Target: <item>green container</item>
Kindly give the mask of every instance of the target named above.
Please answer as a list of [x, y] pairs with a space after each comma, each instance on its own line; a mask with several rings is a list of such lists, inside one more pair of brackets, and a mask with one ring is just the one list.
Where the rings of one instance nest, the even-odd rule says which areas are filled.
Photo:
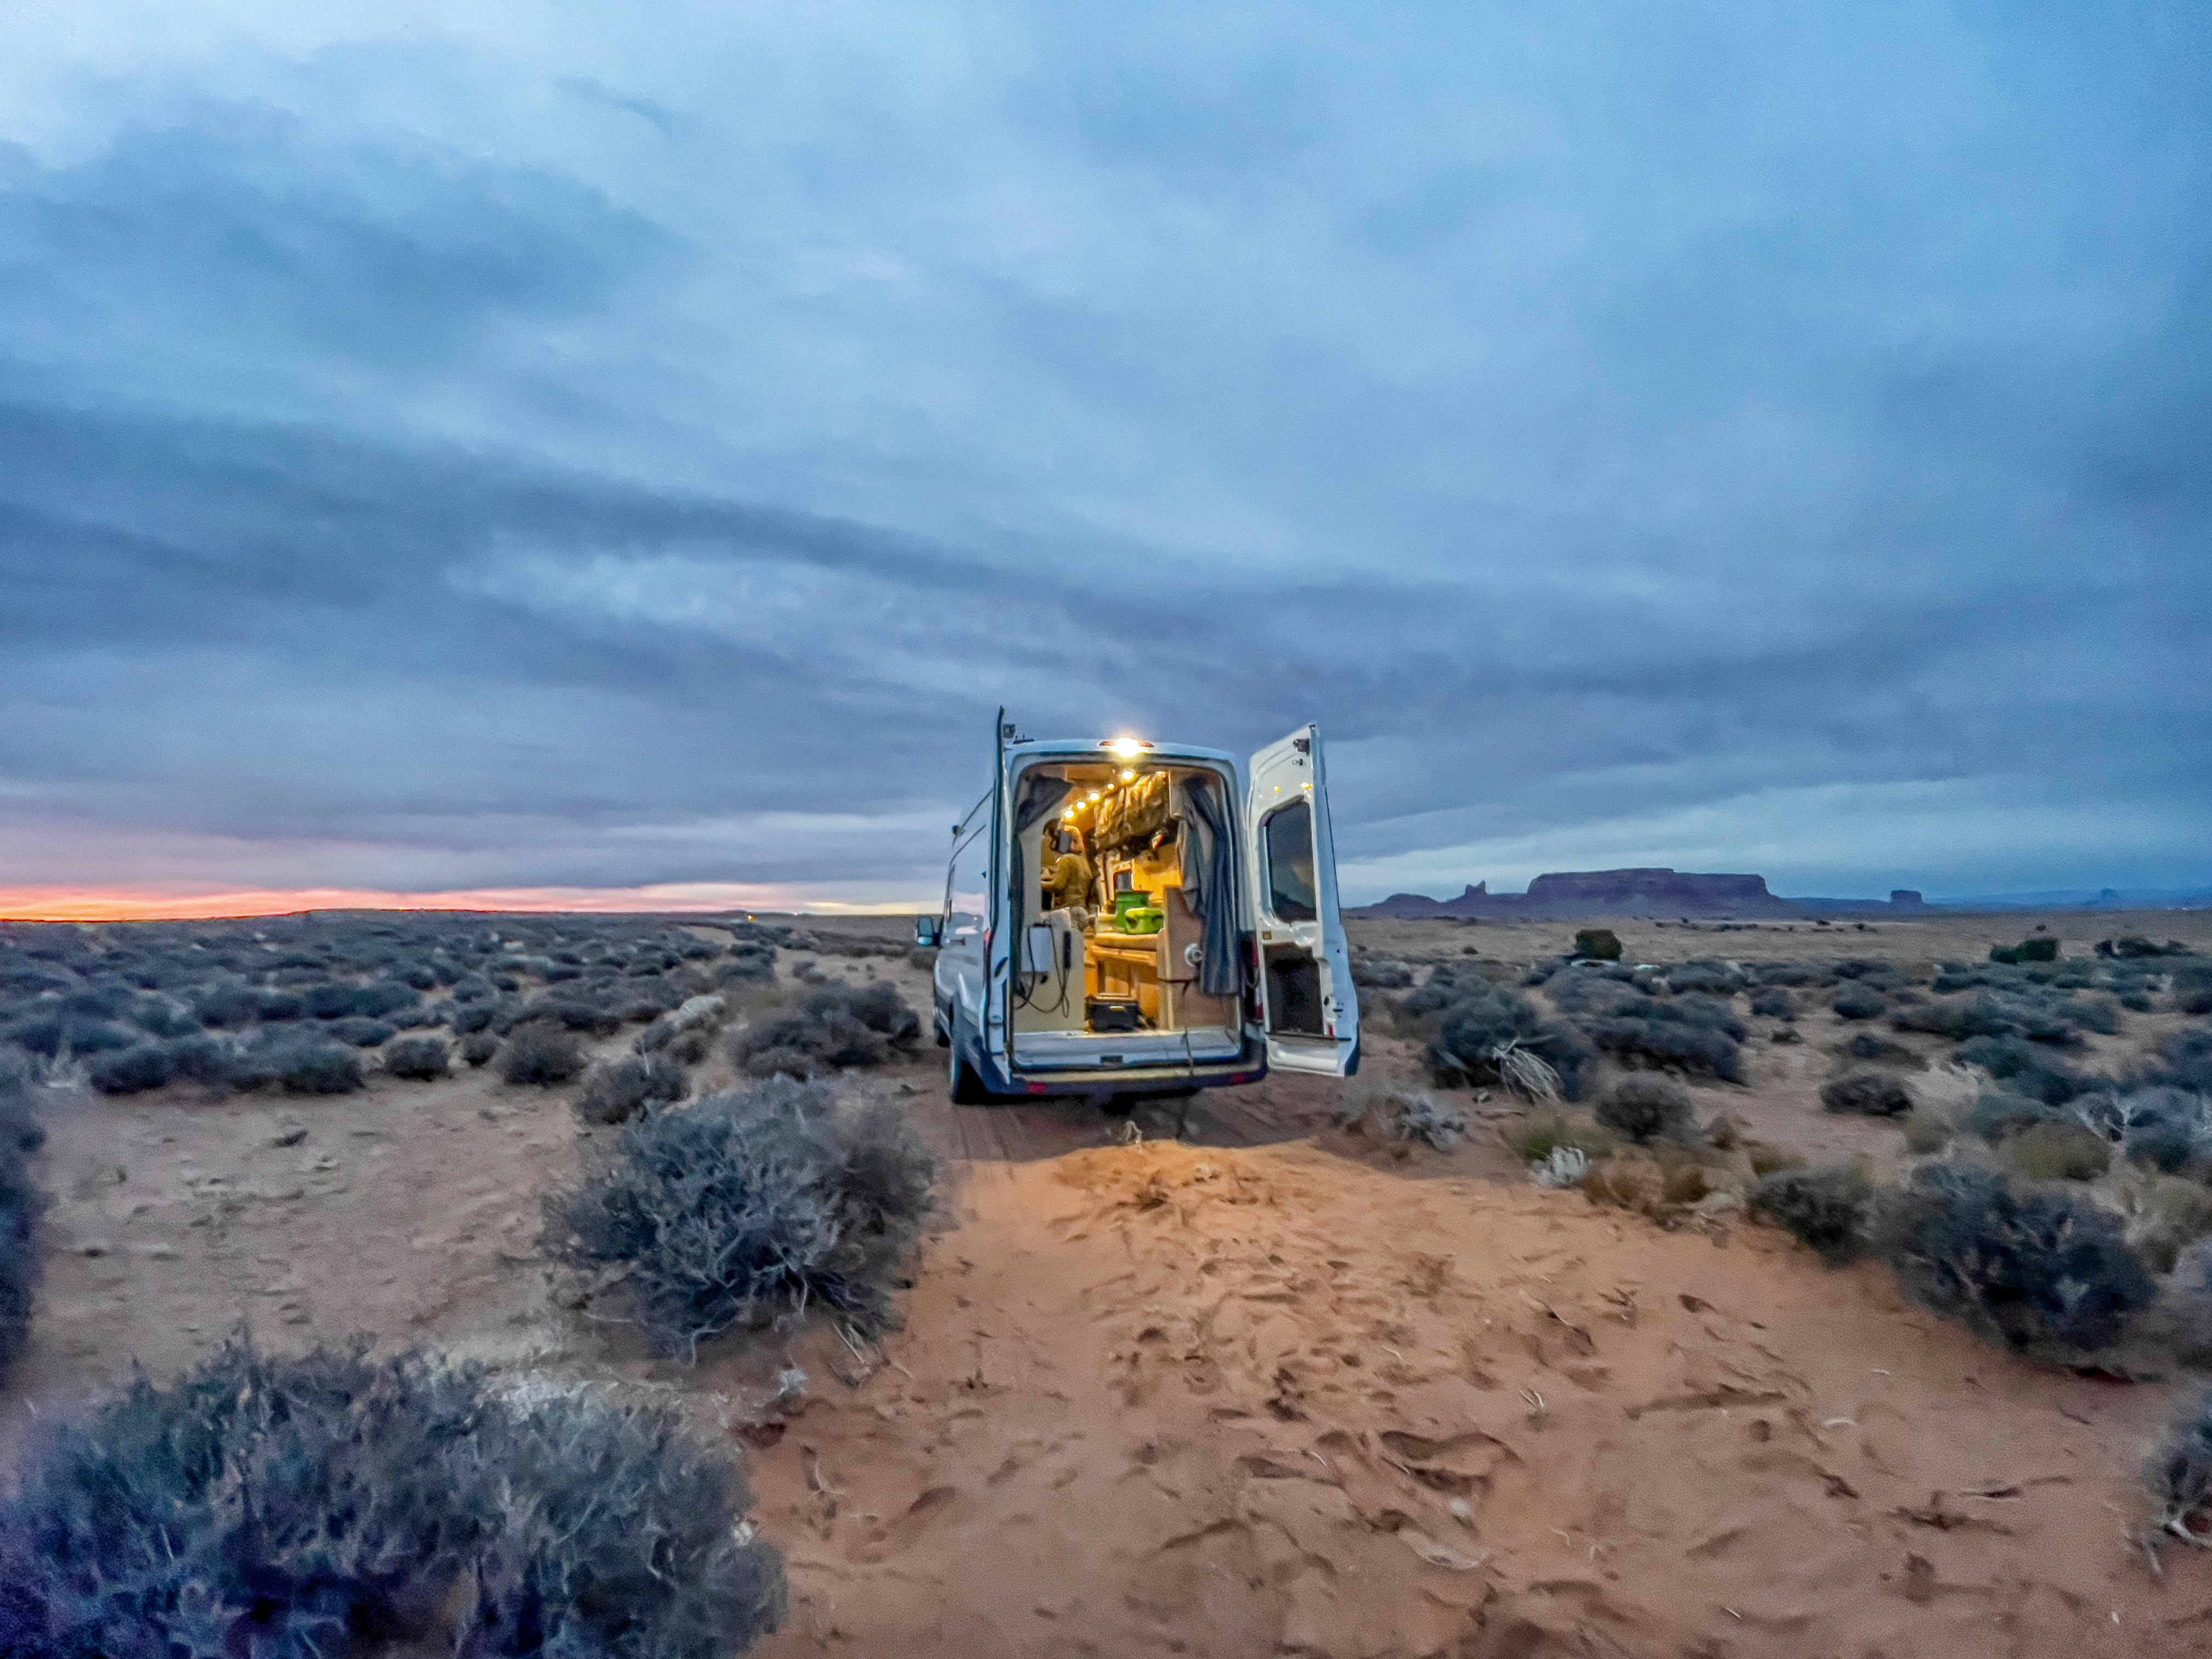
[[1115, 894], [1114, 903], [1114, 915], [1118, 927], [1131, 911], [1151, 908], [1151, 896], [1140, 890], [1132, 890]]
[[1121, 921], [1124, 931], [1137, 935], [1156, 934], [1162, 931], [1164, 922], [1165, 910], [1156, 908], [1133, 907], [1121, 913]]

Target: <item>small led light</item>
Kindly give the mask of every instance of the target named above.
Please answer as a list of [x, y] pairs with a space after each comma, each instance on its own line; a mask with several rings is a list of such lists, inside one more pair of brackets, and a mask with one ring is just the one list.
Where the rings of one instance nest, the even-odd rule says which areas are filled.
[[1119, 773], [1120, 781], [1124, 783], [1133, 781], [1137, 775], [1134, 769], [1124, 769]]

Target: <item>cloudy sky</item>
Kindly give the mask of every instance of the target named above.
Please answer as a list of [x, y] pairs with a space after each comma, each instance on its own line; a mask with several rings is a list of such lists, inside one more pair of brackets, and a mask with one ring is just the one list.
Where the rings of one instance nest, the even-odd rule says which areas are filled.
[[1626, 863], [1763, 872], [1786, 893], [1969, 892], [2212, 881], [2212, 13], [2179, 3], [1428, 5], [470, 4], [30, 0], [0, 11], [0, 907], [300, 890], [868, 904], [933, 893], [951, 820], [977, 791], [999, 704], [1033, 735], [1140, 732], [1246, 751], [1312, 718], [1325, 732], [1349, 897]]

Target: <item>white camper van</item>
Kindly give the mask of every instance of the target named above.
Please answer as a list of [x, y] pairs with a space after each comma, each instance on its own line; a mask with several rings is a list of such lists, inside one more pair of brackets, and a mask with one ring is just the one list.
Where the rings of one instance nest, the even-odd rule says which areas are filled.
[[917, 920], [917, 942], [939, 947], [933, 984], [936, 1036], [949, 1049], [951, 1093], [964, 1104], [1010, 1096], [1083, 1094], [1105, 1103], [1258, 1080], [1269, 1068], [1348, 1077], [1359, 1063], [1358, 1012], [1340, 918], [1321, 734], [1310, 724], [1240, 763], [1226, 752], [1133, 738], [1034, 740], [1017, 737], [1000, 717], [992, 783], [954, 832], [942, 913]]

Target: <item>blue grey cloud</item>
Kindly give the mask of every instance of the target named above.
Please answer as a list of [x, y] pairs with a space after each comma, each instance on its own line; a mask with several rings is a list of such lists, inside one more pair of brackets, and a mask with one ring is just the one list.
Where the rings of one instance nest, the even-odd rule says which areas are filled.
[[758, 880], [829, 897], [923, 892], [1000, 702], [1034, 732], [1139, 727], [1244, 750], [1310, 716], [1330, 738], [1339, 840], [1358, 896], [1627, 856], [1762, 869], [1801, 890], [2200, 882], [2212, 763], [2202, 643], [2212, 618], [2211, 32], [2194, 9], [2148, 8], [2086, 33], [2062, 11], [1741, 14], [1447, 8], [1384, 20], [1327, 9], [1098, 15], [1016, 7], [766, 25], [677, 10], [658, 26], [564, 20], [529, 46], [465, 34], [167, 57], [121, 42], [54, 49], [16, 139], [0, 153], [0, 884], [543, 885]]

